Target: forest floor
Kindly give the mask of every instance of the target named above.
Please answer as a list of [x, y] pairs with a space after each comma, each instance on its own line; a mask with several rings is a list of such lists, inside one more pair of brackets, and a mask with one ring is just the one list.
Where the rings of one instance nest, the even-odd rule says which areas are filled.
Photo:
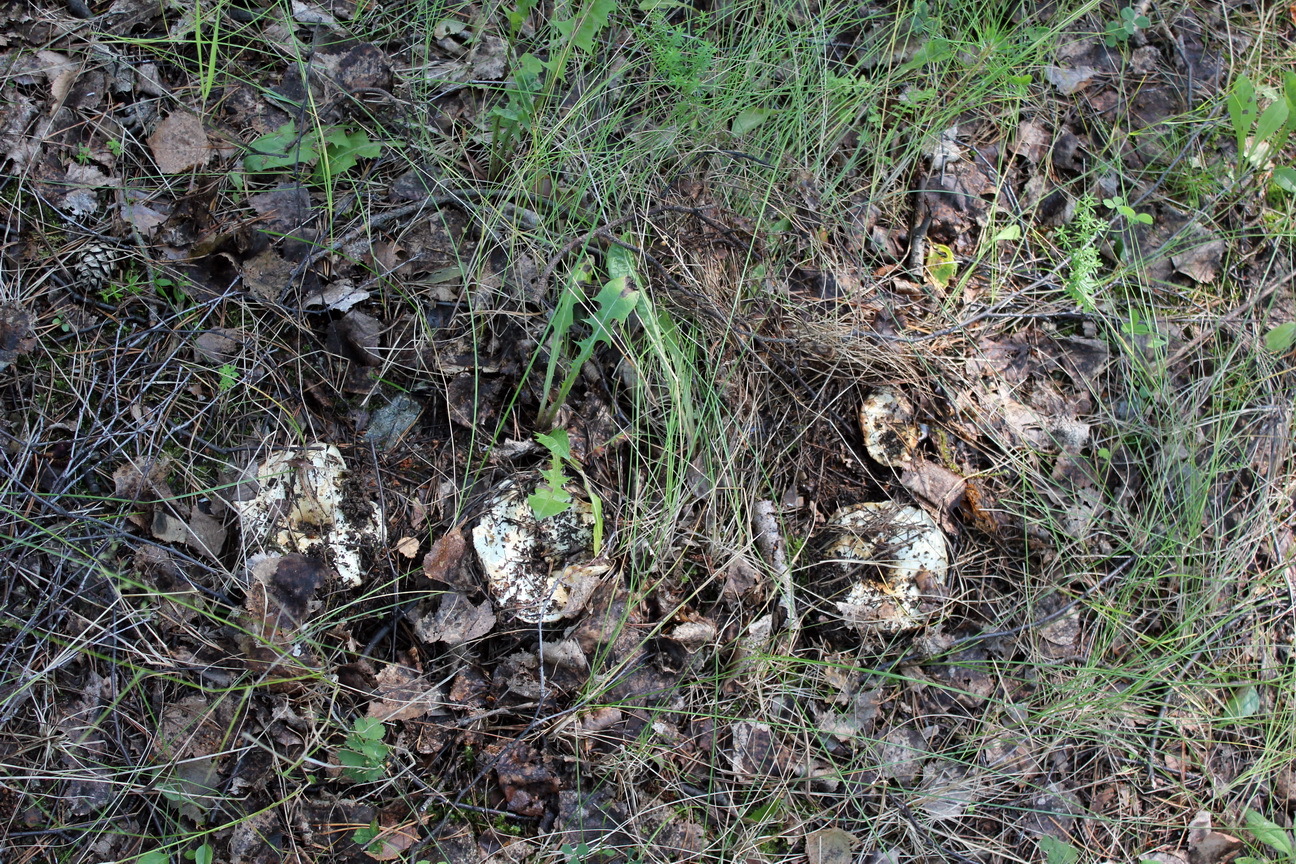
[[743, 862], [1011, 862], [1291, 860], [1296, 787], [1296, 379], [1296, 6], [1228, 0], [1172, 4], [1010, 0], [832, 4], [818, 0], [506, 0], [501, 3], [321, 0], [0, 2], [0, 454], [0, 845], [6, 862]]

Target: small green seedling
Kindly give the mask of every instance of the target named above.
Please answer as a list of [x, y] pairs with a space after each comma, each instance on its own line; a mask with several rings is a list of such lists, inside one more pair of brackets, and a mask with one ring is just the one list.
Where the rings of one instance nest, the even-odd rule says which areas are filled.
[[226, 392], [232, 389], [238, 381], [239, 375], [238, 369], [231, 363], [226, 363], [218, 368], [217, 373], [219, 377], [217, 385], [220, 392]]
[[[1262, 167], [1281, 151], [1296, 124], [1296, 72], [1289, 71], [1284, 74], [1284, 87], [1261, 113], [1259, 106], [1259, 94], [1255, 85], [1246, 75], [1239, 76], [1229, 94], [1226, 105], [1237, 148], [1239, 173], [1247, 167]], [[1274, 170], [1274, 183], [1286, 192], [1296, 192], [1296, 172], [1289, 167], [1281, 167]]]
[[1117, 213], [1133, 224], [1153, 224], [1153, 218], [1150, 214], [1137, 212], [1130, 206], [1126, 204], [1122, 196], [1103, 198], [1104, 205], [1109, 209]]
[[1107, 22], [1104, 40], [1108, 47], [1114, 47], [1118, 44], [1125, 45], [1137, 32], [1150, 26], [1151, 22], [1145, 15], [1138, 14], [1133, 8], [1127, 6], [1120, 10], [1118, 20]]
[[1064, 287], [1069, 296], [1082, 310], [1091, 312], [1095, 310], [1095, 297], [1098, 286], [1101, 261], [1099, 250], [1099, 241], [1107, 229], [1107, 224], [1094, 213], [1095, 200], [1086, 194], [1077, 201], [1072, 223], [1059, 231], [1059, 240], [1068, 257], [1069, 271]]
[[[584, 365], [593, 355], [595, 348], [601, 343], [611, 345], [613, 340], [612, 326], [625, 323], [638, 304], [640, 293], [634, 286], [633, 262], [625, 249], [614, 247], [621, 255], [609, 251], [607, 260], [608, 272], [611, 277], [593, 300], [594, 310], [584, 321], [591, 333], [576, 344], [576, 355], [556, 394], [541, 411], [537, 424], [542, 428], [551, 426], [559, 408], [564, 404]], [[548, 394], [553, 381], [558, 359], [567, 347], [568, 334], [574, 323], [574, 309], [580, 297], [580, 285], [586, 280], [588, 263], [584, 262], [569, 280], [560, 296], [549, 325], [550, 351], [543, 393]]]
[[346, 746], [337, 753], [339, 763], [343, 766], [343, 775], [357, 783], [376, 782], [385, 776], [385, 763], [391, 748], [383, 742], [385, 731], [384, 723], [376, 718], [362, 717], [355, 720], [352, 731], [346, 736]]
[[560, 429], [549, 434], [537, 433], [536, 439], [549, 450], [551, 461], [549, 467], [541, 471], [542, 482], [527, 499], [536, 519], [544, 519], [566, 512], [575, 501], [565, 488], [571, 479], [564, 469], [568, 465], [580, 474], [590, 503], [594, 520], [592, 549], [596, 555], [601, 552], [604, 526], [601, 498], [595, 493], [580, 466], [571, 455], [569, 438], [566, 430]]

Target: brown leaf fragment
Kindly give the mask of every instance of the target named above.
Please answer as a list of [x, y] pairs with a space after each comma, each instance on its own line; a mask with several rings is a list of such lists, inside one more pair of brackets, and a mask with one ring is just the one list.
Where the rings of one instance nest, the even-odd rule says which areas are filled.
[[6, 368], [20, 356], [29, 352], [36, 346], [36, 340], [33, 334], [34, 317], [15, 302], [0, 303], [0, 370]]
[[151, 532], [154, 538], [160, 542], [169, 543], [180, 543], [186, 539], [187, 535], [185, 522], [178, 518], [161, 510], [156, 510], [153, 514], [151, 528]]
[[922, 775], [924, 761], [930, 754], [927, 742], [917, 730], [911, 727], [903, 727], [889, 732], [883, 740], [879, 742], [875, 751], [878, 774], [882, 777], [893, 779], [902, 787], [912, 788]]
[[395, 547], [397, 552], [404, 557], [410, 559], [414, 558], [417, 554], [420, 544], [419, 539], [409, 536], [405, 536], [396, 541]]
[[240, 274], [247, 289], [254, 297], [267, 302], [277, 302], [293, 277], [294, 266], [272, 249], [267, 249], [240, 265]]
[[1238, 856], [1243, 850], [1243, 842], [1234, 836], [1213, 830], [1211, 814], [1207, 811], [1199, 811], [1189, 824], [1188, 839], [1188, 864], [1226, 864]]
[[559, 790], [559, 780], [547, 767], [538, 753], [529, 747], [518, 744], [507, 744], [499, 755], [495, 769], [498, 782], [510, 811], [522, 816], [539, 817], [544, 813], [547, 798]]
[[300, 228], [310, 215], [310, 193], [302, 184], [288, 183], [269, 191], [255, 194], [248, 197], [248, 203], [263, 221], [267, 229], [278, 234], [290, 234]]
[[235, 358], [245, 337], [241, 331], [227, 328], [215, 328], [199, 334], [192, 343], [195, 357], [214, 364], [224, 364]]
[[732, 601], [740, 600], [750, 595], [757, 600], [764, 591], [764, 576], [744, 554], [737, 554], [722, 571], [724, 582], [721, 592], [722, 598]]
[[411, 668], [390, 663], [378, 672], [376, 681], [379, 698], [369, 704], [367, 716], [387, 722], [395, 720], [405, 721], [420, 717], [442, 708], [444, 704], [444, 697], [441, 690]]
[[466, 541], [461, 527], [457, 526], [450, 530], [436, 541], [430, 550], [424, 557], [422, 564], [424, 576], [430, 580], [453, 586], [459, 586], [462, 581], [460, 571], [466, 552]]
[[1033, 120], [1024, 122], [1019, 126], [1016, 138], [1012, 146], [1012, 152], [1025, 158], [1032, 163], [1037, 163], [1041, 161], [1048, 151], [1050, 144], [1050, 136], [1044, 125]]
[[159, 124], [152, 135], [146, 140], [160, 171], [167, 174], [176, 174], [204, 165], [210, 157], [211, 150], [202, 121], [195, 115], [182, 109], [172, 113]]
[[249, 562], [252, 577], [245, 597], [244, 606], [248, 625], [246, 634], [242, 639], [248, 669], [255, 674], [265, 676], [272, 690], [283, 691], [295, 689], [295, 683], [287, 679], [302, 676], [314, 666], [315, 658], [309, 648], [295, 643], [300, 629], [306, 622], [314, 596], [324, 577], [324, 569], [320, 562], [295, 553], [281, 556], [257, 556]]
[[424, 616], [414, 621], [415, 631], [420, 638], [429, 643], [444, 642], [450, 645], [457, 645], [472, 641], [488, 634], [495, 627], [496, 617], [489, 599], [483, 600], [481, 604], [473, 604], [463, 593], [451, 592], [443, 595], [437, 612], [432, 616]]
[[115, 491], [115, 497], [133, 503], [150, 502], [174, 497], [166, 481], [170, 468], [170, 460], [165, 457], [137, 462], [129, 459], [115, 470], [113, 476]]
[[199, 506], [194, 506], [191, 510], [186, 532], [185, 541], [190, 548], [214, 558], [219, 555], [225, 543], [227, 532], [221, 522], [206, 513]]
[[808, 864], [850, 864], [854, 859], [853, 850], [861, 842], [852, 834], [839, 828], [825, 828], [806, 834], [805, 839], [805, 852]]
[[1226, 246], [1225, 240], [1219, 239], [1211, 239], [1208, 233], [1199, 227], [1191, 232], [1193, 239], [1199, 242], [1182, 252], [1169, 256], [1177, 272], [1187, 276], [1199, 284], [1213, 283], [1218, 276]]
[[730, 728], [732, 739], [731, 766], [733, 771], [746, 781], [761, 780], [784, 775], [789, 766], [787, 755], [774, 739], [773, 731], [768, 724], [749, 721], [739, 721], [732, 724]]
[[381, 50], [372, 44], [364, 43], [353, 47], [331, 64], [337, 83], [345, 90], [352, 93], [363, 90], [385, 90], [391, 85], [392, 71], [392, 62]]
[[963, 502], [966, 486], [966, 482], [964, 478], [940, 465], [918, 457], [906, 466], [901, 475], [901, 484], [917, 496], [937, 509], [942, 527], [945, 527], [950, 511], [959, 507]]

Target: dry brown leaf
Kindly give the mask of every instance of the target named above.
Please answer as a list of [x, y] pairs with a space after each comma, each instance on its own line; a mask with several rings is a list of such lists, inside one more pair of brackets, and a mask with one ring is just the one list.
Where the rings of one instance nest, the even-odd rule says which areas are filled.
[[853, 850], [860, 842], [853, 834], [838, 828], [825, 828], [807, 834], [805, 838], [805, 852], [808, 864], [850, 864], [854, 859]]
[[399, 538], [395, 545], [397, 552], [406, 558], [413, 559], [417, 554], [420, 544], [419, 539], [409, 536]]
[[201, 120], [195, 115], [187, 111], [179, 110], [172, 113], [159, 124], [152, 135], [146, 140], [160, 170], [167, 174], [180, 173], [205, 164], [210, 157], [211, 151]]
[[416, 671], [404, 666], [389, 664], [378, 673], [376, 680], [379, 698], [369, 704], [367, 716], [387, 722], [395, 720], [405, 721], [420, 717], [444, 706], [444, 697], [440, 689], [424, 678]]
[[0, 304], [0, 370], [4, 369], [20, 356], [29, 352], [35, 347], [37, 341], [33, 334], [34, 317], [17, 303], [7, 302]]
[[458, 585], [460, 578], [459, 570], [464, 560], [467, 546], [462, 529], [457, 525], [436, 541], [429, 552], [424, 557], [422, 567], [424, 574], [428, 579], [450, 585]]
[[489, 633], [495, 625], [496, 617], [489, 600], [484, 600], [478, 605], [473, 604], [464, 594], [453, 592], [442, 595], [436, 615], [424, 615], [413, 622], [417, 636], [427, 642], [444, 642], [450, 645], [457, 645], [477, 639]]

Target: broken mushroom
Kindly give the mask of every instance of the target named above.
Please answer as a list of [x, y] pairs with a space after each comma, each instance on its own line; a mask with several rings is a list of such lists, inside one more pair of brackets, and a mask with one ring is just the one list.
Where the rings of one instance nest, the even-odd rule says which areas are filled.
[[[948, 555], [944, 535], [932, 517], [919, 508], [889, 501], [858, 504], [838, 510], [828, 524], [836, 534], [826, 552], [825, 565], [855, 580], [837, 607], [846, 622], [863, 633], [896, 633], [915, 629], [939, 619], [944, 612]], [[859, 578], [862, 569], [867, 575]]]

